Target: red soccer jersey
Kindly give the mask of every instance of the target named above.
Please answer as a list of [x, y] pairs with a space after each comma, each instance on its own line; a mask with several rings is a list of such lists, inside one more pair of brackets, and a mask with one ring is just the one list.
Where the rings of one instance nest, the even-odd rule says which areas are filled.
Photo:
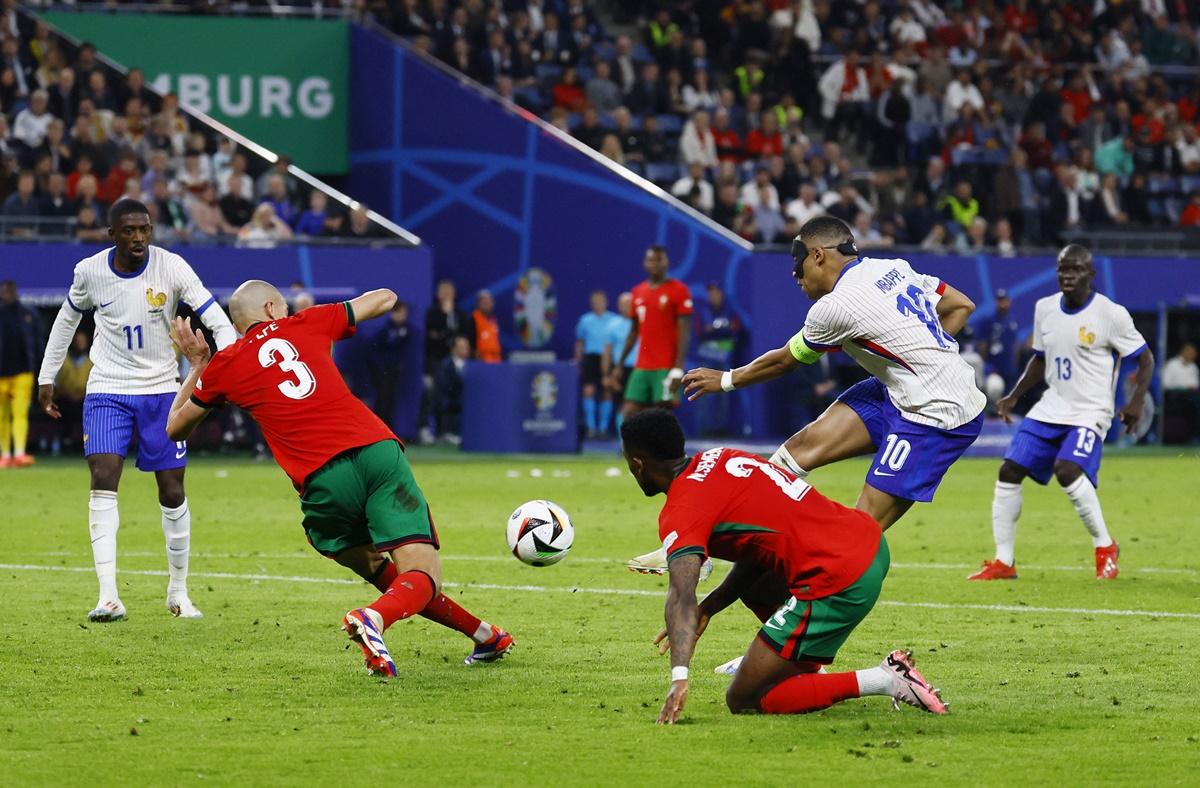
[[217, 353], [204, 370], [192, 396], [192, 401], [206, 409], [229, 401], [248, 411], [260, 426], [276, 460], [299, 491], [309, 476], [335, 456], [348, 450], [396, 437], [383, 422], [349, 391], [331, 356], [331, 342], [351, 337], [355, 331], [353, 313], [348, 302], [310, 307], [296, 315], [266, 323], [255, 323], [240, 340]]
[[691, 315], [693, 311], [693, 301], [689, 290], [683, 283], [673, 279], [667, 279], [655, 288], [648, 281], [638, 284], [632, 291], [634, 309], [638, 319], [638, 335], [641, 345], [635, 365], [637, 369], [657, 370], [674, 368], [678, 346], [678, 318]]
[[688, 554], [706, 555], [731, 561], [748, 561], [786, 580], [794, 597], [806, 601], [838, 593], [859, 579], [874, 560], [882, 537], [881, 528], [869, 515], [831, 501], [791, 473], [747, 452], [717, 447], [696, 456], [670, 486], [659, 520], [659, 532], [669, 560]]

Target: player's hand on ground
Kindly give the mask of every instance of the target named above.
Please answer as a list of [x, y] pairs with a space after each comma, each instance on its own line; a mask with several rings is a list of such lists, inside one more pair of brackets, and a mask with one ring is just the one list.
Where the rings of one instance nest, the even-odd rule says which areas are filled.
[[207, 341], [200, 330], [191, 328], [189, 322], [184, 318], [176, 317], [170, 328], [170, 334], [172, 341], [192, 366], [196, 367], [205, 365], [211, 356], [211, 352]]
[[678, 720], [686, 702], [688, 691], [688, 680], [673, 681], [657, 720], [658, 724], [673, 724]]
[[55, 419], [61, 418], [61, 412], [53, 399], [55, 390], [54, 384], [43, 384], [39, 386], [38, 395], [38, 401], [40, 409], [49, 416]]
[[682, 380], [688, 400], [693, 401], [706, 394], [722, 393], [721, 382], [722, 371], [705, 368], [695, 368], [687, 372]]
[[1006, 424], [1012, 424], [1012, 412], [1017, 401], [1009, 397], [1004, 397], [997, 402], [997, 414], [1003, 419]]
[[1120, 411], [1119, 417], [1128, 432], [1133, 432], [1140, 421], [1145, 402], [1141, 399], [1135, 399], [1126, 404]]
[[[669, 631], [664, 627], [658, 634], [652, 643], [659, 646], [659, 651], [660, 655], [664, 655], [670, 650]], [[710, 616], [700, 609], [698, 613], [697, 621], [695, 630], [694, 641], [698, 641], [705, 630], [710, 620]]]

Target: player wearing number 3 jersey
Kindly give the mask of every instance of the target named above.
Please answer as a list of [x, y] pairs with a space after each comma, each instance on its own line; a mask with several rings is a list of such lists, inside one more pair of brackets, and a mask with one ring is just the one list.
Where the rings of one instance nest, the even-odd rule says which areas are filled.
[[172, 406], [166, 430], [175, 440], [185, 439], [213, 408], [227, 402], [243, 407], [258, 422], [275, 457], [299, 493], [305, 531], [313, 548], [351, 569], [384, 593], [376, 602], [345, 614], [341, 626], [363, 651], [369, 673], [394, 677], [397, 671], [383, 640], [383, 631], [394, 622], [417, 614], [465, 634], [477, 644], [466, 662], [495, 660], [512, 648], [514, 639], [504, 631], [479, 620], [442, 593], [437, 536], [427, 503], [414, 478], [399, 440], [370, 409], [349, 391], [331, 356], [331, 342], [352, 337], [359, 321], [388, 313], [397, 299], [390, 290], [372, 291], [348, 302], [312, 307], [290, 317], [282, 294], [267, 282], [251, 281], [241, 285], [230, 300], [230, 315], [242, 338], [210, 359], [208, 345], [179, 319], [172, 336], [193, 366]]
[[1000, 469], [993, 502], [993, 532], [996, 544], [996, 557], [968, 579], [993, 580], [1017, 578], [1014, 556], [1016, 523], [1022, 506], [1021, 482], [1027, 475], [1044, 486], [1053, 475], [1061, 485], [1093, 539], [1097, 578], [1112, 579], [1117, 577], [1119, 548], [1108, 532], [1096, 492], [1103, 442], [1113, 418], [1118, 358], [1138, 358], [1135, 391], [1119, 417], [1132, 430], [1139, 419], [1153, 371], [1153, 358], [1127, 310], [1090, 287], [1095, 273], [1090, 252], [1073, 243], [1061, 251], [1056, 262], [1060, 293], [1040, 299], [1036, 304], [1032, 340], [1034, 355], [1012, 392], [998, 403], [999, 413], [1007, 422], [1018, 399], [1043, 380], [1049, 388], [1020, 424]]

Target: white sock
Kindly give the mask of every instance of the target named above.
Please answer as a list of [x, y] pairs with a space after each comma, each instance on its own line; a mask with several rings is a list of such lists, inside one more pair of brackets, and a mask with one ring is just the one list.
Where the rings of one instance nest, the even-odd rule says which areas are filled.
[[475, 632], [472, 636], [473, 641], [478, 644], [484, 644], [493, 637], [494, 632], [492, 627], [489, 623], [481, 621]]
[[1096, 491], [1089, 478], [1084, 474], [1073, 483], [1063, 489], [1075, 508], [1085, 527], [1091, 535], [1094, 547], [1109, 547], [1113, 542], [1105, 523]]
[[868, 669], [855, 671], [858, 684], [860, 697], [875, 695], [892, 696], [894, 685], [893, 674], [880, 666]]
[[99, 603], [119, 600], [116, 580], [116, 558], [117, 532], [119, 528], [119, 516], [116, 492], [92, 490], [89, 497], [89, 526], [94, 562], [99, 584]]
[[769, 458], [769, 462], [784, 468], [788, 470], [801, 479], [806, 478], [810, 472], [800, 467], [792, 456], [785, 443], [779, 447], [773, 455]]
[[179, 507], [172, 508], [159, 505], [162, 512], [162, 526], [165, 539], [169, 573], [168, 593], [181, 592], [186, 596], [186, 583], [190, 545], [190, 514], [186, 498]]
[[1022, 507], [1022, 485], [997, 481], [995, 485], [992, 511], [993, 533], [996, 546], [996, 559], [1009, 566], [1014, 566], [1015, 536], [1017, 523]]

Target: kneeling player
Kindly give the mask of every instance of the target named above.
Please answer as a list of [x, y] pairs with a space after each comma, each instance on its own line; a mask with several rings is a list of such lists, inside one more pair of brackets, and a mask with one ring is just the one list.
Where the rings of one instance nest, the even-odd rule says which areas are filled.
[[290, 318], [284, 297], [269, 283], [253, 280], [242, 284], [230, 299], [230, 315], [242, 339], [211, 357], [202, 335], [177, 318], [172, 337], [193, 368], [171, 407], [167, 430], [173, 440], [184, 440], [215, 406], [229, 401], [247, 410], [259, 424], [276, 459], [298, 490], [306, 535], [316, 549], [357, 573], [384, 593], [373, 604], [347, 612], [341, 626], [364, 653], [369, 673], [394, 677], [397, 671], [383, 640], [382, 631], [395, 622], [417, 614], [467, 635], [477, 644], [466, 662], [497, 660], [515, 645], [510, 634], [479, 620], [442, 593], [437, 537], [425, 498], [416, 483], [398, 438], [359, 400], [352, 395], [331, 358], [331, 342], [353, 336], [357, 322], [388, 313], [396, 301], [395, 293], [382, 288], [346, 302], [309, 308]]
[[[688, 668], [696, 641], [713, 616], [741, 598], [765, 623], [749, 647], [725, 698], [731, 711], [780, 714], [812, 712], [850, 698], [881, 694], [940, 715], [948, 710], [937, 693], [914, 667], [910, 653], [896, 649], [878, 667], [846, 673], [819, 673], [875, 604], [889, 566], [889, 551], [879, 525], [868, 515], [828, 500], [797, 476], [749, 453], [717, 447], [689, 459], [684, 453], [684, 436], [675, 415], [661, 408], [632, 415], [621, 425], [623, 451], [631, 472], [646, 496], [668, 495], [659, 519], [659, 531], [669, 562], [670, 585], [665, 610], [666, 628], [658, 640], [667, 638], [672, 654], [672, 683], [658, 721], [673, 724], [681, 713], [688, 693]], [[696, 587], [702, 562], [709, 555], [736, 562], [724, 582], [697, 605]], [[772, 585], [774, 613], [761, 612]], [[757, 598], [745, 598], [752, 588]]]

